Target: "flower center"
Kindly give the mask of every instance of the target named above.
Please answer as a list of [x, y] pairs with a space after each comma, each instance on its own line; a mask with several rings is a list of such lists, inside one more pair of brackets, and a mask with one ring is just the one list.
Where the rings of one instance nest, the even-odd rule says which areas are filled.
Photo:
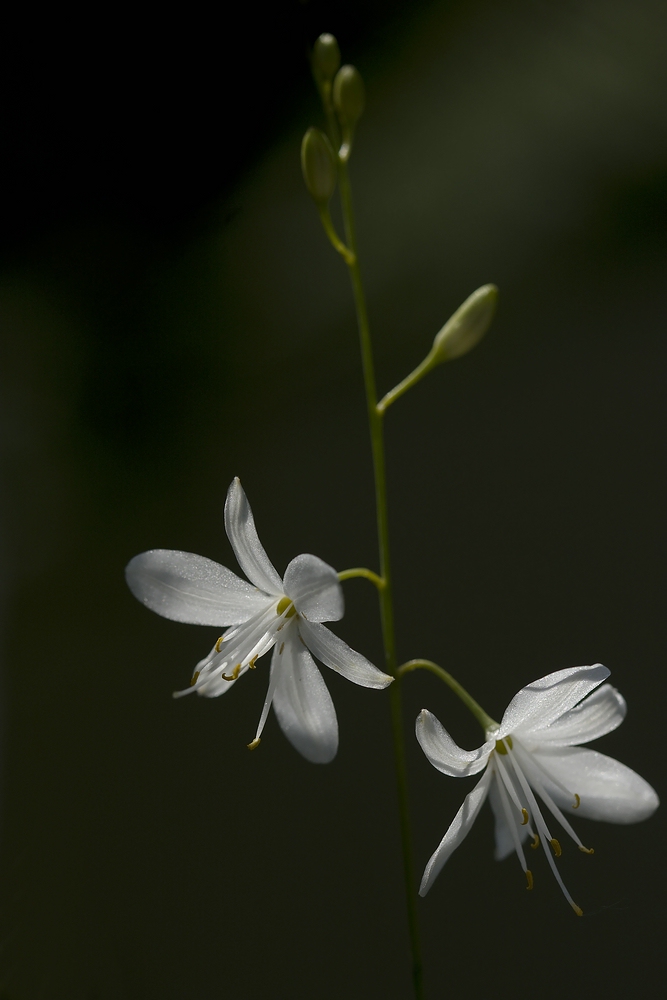
[[496, 740], [495, 749], [499, 754], [503, 755], [507, 755], [509, 749], [513, 749], [513, 745], [511, 736], [507, 736], [502, 740]]
[[285, 611], [286, 613], [286, 618], [292, 618], [296, 613], [296, 609], [291, 599], [286, 596], [283, 596], [278, 603], [276, 609], [276, 614], [281, 617]]

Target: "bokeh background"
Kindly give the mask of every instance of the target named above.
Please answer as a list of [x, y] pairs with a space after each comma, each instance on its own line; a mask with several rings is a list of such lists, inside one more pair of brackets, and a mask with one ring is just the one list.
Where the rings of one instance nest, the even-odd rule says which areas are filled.
[[[659, 0], [459, 0], [337, 3], [280, 1], [222, 12], [190, 6], [173, 21], [101, 9], [77, 29], [65, 13], [9, 31], [6, 41], [0, 298], [2, 425], [2, 871], [0, 875], [0, 994], [4, 1000], [204, 1000], [410, 998], [387, 698], [325, 673], [340, 716], [341, 746], [335, 763], [319, 768], [300, 759], [270, 718], [260, 750], [249, 753], [269, 671], [259, 669], [223, 700], [172, 699], [216, 635], [151, 616], [126, 591], [122, 568], [133, 554], [154, 547], [194, 550], [237, 569], [221, 523], [224, 498], [231, 477], [241, 475], [265, 546], [281, 572], [296, 552], [314, 552], [337, 567], [377, 565], [372, 483], [353, 307], [345, 269], [326, 242], [300, 180], [299, 143], [305, 128], [321, 119], [305, 56], [319, 31], [332, 30], [365, 77], [369, 97], [351, 165], [380, 389], [385, 392], [421, 359], [444, 320], [475, 287], [492, 280], [502, 289], [498, 321], [476, 352], [434, 373], [393, 408], [386, 421], [399, 655], [441, 661], [496, 717], [524, 683], [566, 665], [603, 661], [630, 704], [627, 721], [599, 747], [640, 771], [665, 796], [661, 730], [665, 701], [665, 265], [667, 261], [667, 7]], [[628, 828], [576, 823], [594, 858], [583, 857], [563, 835], [562, 874], [586, 917], [576, 920], [541, 857], [530, 895], [516, 861], [493, 862], [491, 812], [487, 809], [420, 907], [429, 997], [488, 998], [500, 991], [621, 997], [665, 973], [665, 816]], [[428, 765], [411, 734], [417, 710], [429, 706], [465, 747], [479, 745], [477, 725], [433, 677], [412, 674], [404, 688], [417, 869], [419, 873], [473, 782], [447, 780]], [[377, 662], [382, 658], [375, 594], [364, 580], [345, 584], [348, 611], [337, 632]]]

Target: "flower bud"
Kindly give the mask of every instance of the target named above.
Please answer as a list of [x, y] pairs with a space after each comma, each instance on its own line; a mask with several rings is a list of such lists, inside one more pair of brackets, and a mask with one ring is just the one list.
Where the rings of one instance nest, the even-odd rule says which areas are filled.
[[344, 65], [336, 74], [333, 85], [333, 102], [339, 119], [342, 125], [353, 128], [363, 112], [365, 105], [365, 91], [362, 77], [353, 65]]
[[339, 47], [335, 37], [327, 32], [319, 36], [314, 44], [313, 53], [313, 65], [316, 75], [322, 79], [331, 80], [334, 76], [339, 68], [341, 59]]
[[469, 296], [451, 317], [435, 337], [430, 357], [432, 364], [454, 359], [466, 353], [476, 345], [486, 332], [489, 327], [496, 309], [498, 294], [498, 288], [491, 283], [479, 288]]
[[311, 196], [318, 206], [324, 206], [328, 203], [335, 189], [337, 178], [337, 171], [335, 155], [328, 139], [324, 133], [316, 128], [312, 127], [307, 130], [304, 136], [301, 149], [301, 162], [303, 175], [306, 186]]

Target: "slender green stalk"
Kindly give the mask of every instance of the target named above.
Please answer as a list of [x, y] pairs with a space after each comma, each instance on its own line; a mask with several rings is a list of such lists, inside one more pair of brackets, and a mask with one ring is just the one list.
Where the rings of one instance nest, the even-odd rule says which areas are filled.
[[[372, 348], [364, 291], [360, 272], [350, 184], [346, 158], [339, 157], [339, 182], [347, 246], [353, 255], [352, 259], [347, 261], [353, 289], [359, 332], [374, 471], [380, 564], [380, 574], [384, 585], [378, 589], [383, 638], [387, 672], [397, 677], [389, 544], [385, 457], [382, 413], [378, 408]], [[418, 927], [417, 900], [412, 855], [407, 779], [400, 684], [395, 682], [389, 688], [400, 825], [408, 923], [412, 956], [412, 975], [416, 1000], [424, 1000], [421, 952]]]
[[366, 568], [355, 568], [339, 572], [338, 577], [341, 582], [349, 579], [361, 577], [369, 580], [376, 586], [378, 590], [382, 590], [385, 585], [384, 579], [372, 571]]
[[396, 671], [396, 676], [399, 678], [410, 672], [419, 669], [426, 669], [434, 674], [444, 681], [466, 706], [483, 728], [485, 732], [498, 728], [498, 723], [488, 715], [453, 676], [433, 662], [428, 660], [414, 659], [400, 666]]
[[417, 366], [414, 371], [407, 376], [395, 387], [387, 393], [377, 405], [379, 411], [383, 414], [390, 405], [411, 388], [426, 374], [433, 368], [433, 351]]

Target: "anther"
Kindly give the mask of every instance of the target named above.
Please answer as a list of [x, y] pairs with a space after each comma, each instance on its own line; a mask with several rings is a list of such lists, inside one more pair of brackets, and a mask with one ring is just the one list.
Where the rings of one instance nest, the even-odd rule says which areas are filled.
[[536, 849], [538, 848], [540, 844], [540, 840], [539, 835], [535, 834], [534, 833], [533, 838], [531, 845], [530, 844], [531, 849]]
[[579, 850], [586, 854], [590, 855], [594, 854], [594, 849], [589, 849], [582, 845], [579, 845]]
[[224, 635], [219, 637], [215, 645], [215, 649], [218, 654], [221, 650], [221, 646], [224, 641]]
[[258, 655], [256, 655], [249, 661], [248, 666], [248, 668], [252, 670], [256, 669], [256, 662], [258, 658]]
[[523, 808], [521, 810], [523, 818], [522, 821], [521, 825], [526, 825], [529, 821], [529, 815], [527, 809]]
[[228, 675], [223, 672], [221, 676], [225, 680], [229, 682], [234, 681], [238, 678], [241, 668], [241, 663], [237, 663], [233, 669], [232, 674]]
[[554, 838], [549, 841], [556, 857], [560, 857], [562, 853], [561, 847], [559, 841]]
[[257, 748], [261, 742], [261, 740], [258, 736], [257, 738], [247, 745], [248, 750], [253, 750]]
[[583, 916], [583, 910], [579, 907], [576, 904], [572, 903], [572, 907], [577, 916]]
[[574, 793], [574, 796], [575, 802], [572, 808], [575, 809], [579, 808], [581, 800], [580, 801], [580, 796], [576, 793]]
[[282, 642], [279, 651], [279, 655], [282, 655], [284, 648], [285, 644], [286, 643]]
[[190, 684], [191, 687], [195, 686], [196, 683], [200, 675], [200, 671], [196, 671], [193, 675], [191, 679]]
[[527, 890], [533, 890], [533, 876], [531, 870], [526, 870], [525, 875], [526, 873], [527, 885]]

